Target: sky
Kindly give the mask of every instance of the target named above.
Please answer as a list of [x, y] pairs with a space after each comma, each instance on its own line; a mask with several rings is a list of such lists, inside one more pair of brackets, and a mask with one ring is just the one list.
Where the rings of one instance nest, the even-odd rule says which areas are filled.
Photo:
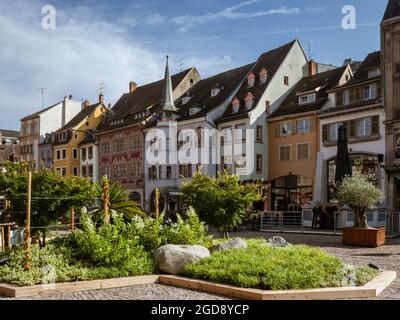
[[[105, 102], [113, 105], [128, 89], [129, 82], [134, 81], [141, 85], [158, 80], [164, 76], [165, 56], [169, 54], [172, 73], [195, 66], [203, 78], [255, 61], [263, 53], [298, 38], [302, 44], [308, 56], [319, 62], [340, 66], [346, 58], [362, 61], [369, 52], [379, 50], [380, 44], [380, 23], [387, 4], [387, 0], [204, 0], [33, 0], [0, 0], [0, 128], [19, 130], [21, 118], [42, 109], [42, 97], [41, 88], [46, 88], [44, 95], [45, 106], [49, 106], [62, 100], [64, 96], [72, 95], [75, 100], [89, 99], [92, 103], [97, 101], [100, 87], [104, 82]], [[356, 29], [342, 29], [342, 7], [351, 4], [356, 10]], [[45, 5], [52, 5], [55, 9], [55, 29], [44, 29], [41, 22], [47, 16], [41, 12]]]

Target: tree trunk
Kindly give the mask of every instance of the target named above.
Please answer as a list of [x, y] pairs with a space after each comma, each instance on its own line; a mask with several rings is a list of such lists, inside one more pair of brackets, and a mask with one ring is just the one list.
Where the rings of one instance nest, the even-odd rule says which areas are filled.
[[364, 209], [355, 209], [354, 212], [354, 226], [355, 228], [366, 229], [370, 229], [368, 222], [367, 216]]

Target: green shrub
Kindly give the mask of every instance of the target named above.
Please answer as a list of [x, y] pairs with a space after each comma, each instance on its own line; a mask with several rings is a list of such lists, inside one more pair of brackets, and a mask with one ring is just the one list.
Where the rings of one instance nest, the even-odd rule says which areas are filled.
[[[265, 242], [258, 240], [249, 242], [249, 249], [234, 249], [226, 251], [213, 253], [211, 257], [194, 264], [187, 266], [185, 271], [186, 275], [193, 278], [232, 285], [245, 288], [256, 288], [266, 290], [281, 290], [304, 289], [334, 287], [340, 287], [345, 276], [344, 265], [338, 258], [332, 256], [320, 249], [303, 246], [295, 246], [287, 248], [271, 248]], [[358, 284], [361, 285], [372, 279], [376, 273], [370, 268], [357, 269]]]

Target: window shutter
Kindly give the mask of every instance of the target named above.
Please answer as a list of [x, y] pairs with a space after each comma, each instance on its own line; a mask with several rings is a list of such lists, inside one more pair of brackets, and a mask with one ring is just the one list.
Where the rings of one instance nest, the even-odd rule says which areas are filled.
[[280, 135], [280, 124], [278, 123], [276, 124], [275, 125], [275, 137], [279, 137]]
[[356, 124], [355, 120], [352, 120], [348, 121], [348, 134], [349, 138], [354, 138], [356, 135]]
[[323, 125], [322, 130], [322, 138], [323, 142], [327, 142], [328, 140], [328, 125]]
[[379, 116], [373, 116], [371, 120], [372, 126], [372, 135], [379, 135]]
[[291, 134], [293, 135], [297, 133], [297, 120], [296, 122], [295, 120], [291, 122]]

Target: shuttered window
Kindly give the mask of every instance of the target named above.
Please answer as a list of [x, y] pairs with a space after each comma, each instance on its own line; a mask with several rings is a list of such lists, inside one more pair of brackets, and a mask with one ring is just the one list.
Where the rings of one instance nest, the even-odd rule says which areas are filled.
[[291, 145], [283, 145], [279, 147], [279, 161], [290, 161], [291, 159]]
[[297, 144], [297, 160], [306, 160], [310, 159], [310, 143], [301, 143]]

